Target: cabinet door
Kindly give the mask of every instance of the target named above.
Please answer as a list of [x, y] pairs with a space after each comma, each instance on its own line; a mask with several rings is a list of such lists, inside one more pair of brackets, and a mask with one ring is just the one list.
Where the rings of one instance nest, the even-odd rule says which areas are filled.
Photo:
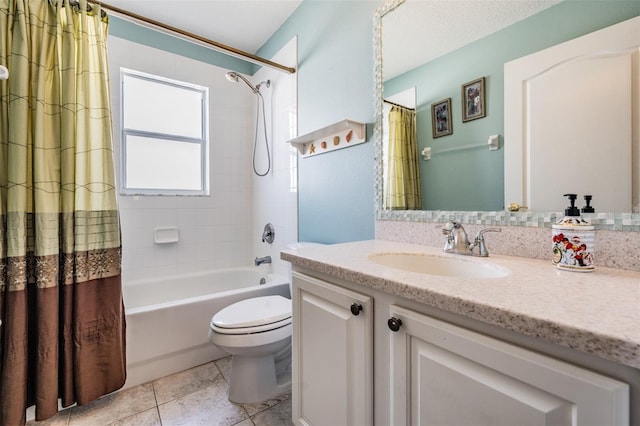
[[373, 300], [367, 296], [294, 272], [293, 277], [293, 353], [292, 414], [294, 422], [301, 425], [372, 425], [373, 356], [372, 352]]
[[473, 332], [397, 306], [391, 305], [390, 316], [402, 321], [398, 332], [389, 331], [391, 347], [391, 424], [398, 425], [576, 425], [623, 425], [629, 423], [629, 389], [628, 385], [567, 363]]

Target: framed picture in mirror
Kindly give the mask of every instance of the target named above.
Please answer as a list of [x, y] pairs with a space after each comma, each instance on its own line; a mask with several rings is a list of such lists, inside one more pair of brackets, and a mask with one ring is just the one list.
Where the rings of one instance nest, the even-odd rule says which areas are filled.
[[432, 115], [432, 134], [434, 139], [442, 136], [451, 135], [453, 130], [452, 128], [451, 105], [451, 98], [447, 98], [431, 105]]
[[485, 77], [482, 77], [462, 85], [462, 121], [465, 122], [481, 118], [486, 116], [485, 91]]

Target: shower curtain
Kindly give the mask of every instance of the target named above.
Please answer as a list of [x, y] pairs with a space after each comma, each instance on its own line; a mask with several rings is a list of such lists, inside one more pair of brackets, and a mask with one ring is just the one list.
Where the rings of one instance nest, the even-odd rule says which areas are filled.
[[384, 184], [385, 194], [385, 208], [400, 210], [421, 210], [421, 197], [417, 150], [416, 123], [416, 114], [415, 110], [393, 105], [389, 113], [388, 168]]
[[120, 229], [116, 201], [112, 143], [108, 72], [106, 53], [107, 19], [98, 6], [88, 6], [85, 0], [0, 0], [0, 64], [9, 67], [10, 79], [0, 82], [0, 321], [0, 425], [25, 424], [25, 408], [35, 404], [36, 420], [45, 419], [57, 413], [59, 397], [64, 407], [76, 402], [82, 405], [121, 387], [125, 380], [125, 324], [120, 275], [121, 257]]

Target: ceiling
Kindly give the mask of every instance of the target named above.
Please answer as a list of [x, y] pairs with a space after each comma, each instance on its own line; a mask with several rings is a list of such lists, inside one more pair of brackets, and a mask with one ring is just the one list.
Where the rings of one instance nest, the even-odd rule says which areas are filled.
[[232, 47], [253, 54], [262, 46], [286, 20], [300, 4], [303, 0], [118, 0], [108, 0], [104, 3], [150, 18], [154, 20]]
[[405, 72], [517, 22], [558, 3], [563, 0], [408, 0], [383, 18], [383, 72], [385, 81]]
[[[388, 79], [512, 24], [563, 0], [406, 0], [406, 2], [383, 18], [384, 77]], [[107, 0], [106, 3], [252, 54], [256, 53], [304, 0]], [[359, 0], [381, 4], [383, 0]]]

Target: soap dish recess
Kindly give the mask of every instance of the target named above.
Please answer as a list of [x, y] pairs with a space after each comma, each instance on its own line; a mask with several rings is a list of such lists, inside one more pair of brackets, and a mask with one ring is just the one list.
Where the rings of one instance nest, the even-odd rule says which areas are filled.
[[154, 242], [157, 244], [163, 244], [178, 243], [179, 239], [178, 227], [165, 227], [161, 228], [154, 228]]

